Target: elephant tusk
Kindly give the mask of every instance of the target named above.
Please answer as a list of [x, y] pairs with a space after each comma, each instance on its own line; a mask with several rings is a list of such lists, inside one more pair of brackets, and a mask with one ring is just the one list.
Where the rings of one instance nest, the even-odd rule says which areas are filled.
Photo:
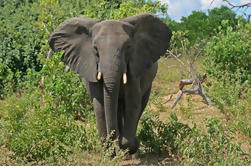
[[102, 76], [102, 73], [100, 72], [98, 72], [97, 79], [100, 80]]
[[127, 77], [126, 73], [123, 73], [123, 83], [126, 84], [127, 82]]

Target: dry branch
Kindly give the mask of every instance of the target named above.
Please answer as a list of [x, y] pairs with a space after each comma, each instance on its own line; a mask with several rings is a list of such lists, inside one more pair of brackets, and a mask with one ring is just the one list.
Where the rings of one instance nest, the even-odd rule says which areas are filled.
[[166, 104], [168, 102], [172, 99], [173, 95], [170, 95], [168, 100], [167, 100], [163, 103], [161, 104]]
[[[245, 4], [236, 5], [231, 2], [228, 0], [222, 0], [222, 1], [227, 3], [231, 8], [231, 9], [236, 8], [244, 8], [247, 7], [245, 8], [251, 7], [251, 2], [243, 3]], [[212, 0], [210, 4], [211, 6], [215, 0]]]
[[[238, 9], [236, 10], [243, 8], [246, 10], [247, 9], [250, 7], [251, 7], [251, 2], [247, 2], [239, 5], [236, 5], [228, 0], [222, 0], [222, 1], [227, 3], [231, 9]], [[247, 17], [247, 21], [250, 21], [251, 15], [251, 14], [244, 13], [246, 12], [244, 10], [243, 12]], [[212, 0], [210, 4], [211, 6], [212, 4], [215, 0]]]
[[232, 10], [234, 8], [238, 8], [251, 7], [251, 2], [245, 3], [240, 5], [236, 5], [232, 3], [228, 0], [222, 0], [225, 2], [230, 6], [231, 6]]
[[42, 24], [47, 34], [49, 35], [50, 33], [47, 28], [45, 23], [42, 21]]
[[[205, 73], [202, 77], [198, 76], [196, 78], [192, 79], [184, 79], [180, 81], [179, 87], [180, 93], [172, 105], [171, 108], [174, 108], [184, 93], [191, 94], [198, 94], [205, 100], [207, 104], [212, 105], [212, 103], [210, 99], [203, 93], [202, 86], [201, 84], [205, 81], [207, 77]], [[183, 90], [183, 89], [185, 85], [189, 85], [192, 84], [194, 85], [194, 89], [190, 90]]]
[[181, 61], [178, 57], [171, 52], [172, 51], [167, 50], [168, 53], [172, 56], [179, 62], [184, 66], [186, 67], [185, 63]]

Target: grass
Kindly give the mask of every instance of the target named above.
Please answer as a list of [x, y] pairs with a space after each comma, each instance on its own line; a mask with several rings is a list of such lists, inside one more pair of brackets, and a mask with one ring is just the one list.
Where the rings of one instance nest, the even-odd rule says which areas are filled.
[[[159, 68], [158, 73], [153, 83], [152, 91], [148, 105], [141, 119], [138, 132], [142, 137], [147, 136], [141, 142], [140, 150], [133, 156], [126, 156], [122, 153], [116, 158], [111, 161], [109, 155], [105, 155], [98, 141], [94, 118], [93, 114], [84, 115], [86, 120], [77, 119], [79, 120], [68, 119], [69, 116], [73, 117], [82, 106], [73, 105], [76, 110], [71, 114], [67, 104], [69, 102], [66, 98], [62, 104], [58, 103], [54, 106], [53, 98], [43, 99], [48, 102], [50, 107], [46, 105], [33, 102], [34, 96], [30, 98], [25, 98], [25, 94], [20, 96], [15, 94], [7, 99], [0, 102], [0, 130], [8, 133], [4, 127], [8, 123], [20, 117], [23, 122], [33, 124], [26, 119], [22, 119], [23, 116], [32, 115], [28, 118], [33, 119], [39, 122], [39, 117], [36, 113], [36, 108], [38, 113], [52, 119], [43, 119], [49, 126], [44, 126], [41, 130], [54, 129], [67, 130], [70, 132], [81, 132], [76, 137], [72, 137], [66, 133], [65, 137], [68, 142], [67, 146], [57, 147], [44, 159], [39, 161], [27, 159], [27, 156], [23, 157], [18, 155], [12, 151], [5, 139], [4, 133], [0, 131], [0, 165], [72, 165], [138, 165], [177, 164], [183, 162], [193, 165], [205, 165], [212, 161], [224, 165], [225, 162], [231, 165], [247, 163], [245, 155], [238, 148], [238, 143], [242, 143], [241, 146], [246, 154], [250, 154], [250, 138], [248, 135], [248, 127], [242, 127], [250, 122], [250, 117], [248, 113], [245, 119], [243, 114], [247, 113], [247, 101], [243, 98], [235, 105], [222, 108], [205, 104], [200, 96], [196, 95], [184, 95], [174, 109], [169, 108], [177, 96], [179, 80], [189, 77], [181, 64], [172, 58], [161, 58], [159, 62]], [[57, 109], [60, 113], [53, 111], [47, 115], [42, 113], [52, 106]], [[18, 123], [21, 127], [37, 132], [39, 128], [26, 126], [22, 123]], [[51, 134], [58, 141], [64, 143], [59, 131], [56, 135]], [[56, 85], [65, 89], [64, 94], [68, 93], [66, 84], [59, 82]], [[73, 90], [76, 97], [74, 101], [81, 101], [79, 92]], [[56, 121], [55, 126], [52, 120], [59, 114], [63, 121]], [[55, 95], [60, 92], [53, 89], [54, 84], [50, 84], [49, 92], [55, 91]], [[11, 140], [13, 147], [21, 148], [16, 141]], [[217, 99], [219, 93], [214, 93], [211, 95]], [[78, 83], [78, 80], [76, 78], [67, 81], [74, 81]], [[237, 108], [241, 108], [242, 111], [235, 113]], [[56, 161], [50, 157], [56, 154]], [[210, 96], [210, 86], [206, 91]], [[57, 151], [63, 148], [63, 153], [58, 153]], [[81, 135], [82, 140], [75, 139]], [[66, 127], [60, 127], [61, 124], [66, 124]], [[199, 64], [199, 72], [203, 72]], [[201, 58], [196, 63], [201, 64]], [[172, 94], [173, 98], [167, 102]], [[223, 159], [224, 155], [230, 158]], [[203, 86], [208, 87], [207, 82]], [[71, 73], [67, 75], [71, 78]], [[47, 139], [52, 140], [49, 136]], [[54, 147], [54, 144], [49, 145]], [[235, 117], [232, 115], [239, 115]], [[79, 130], [82, 128], [86, 130]], [[39, 149], [36, 150], [40, 153]], [[15, 131], [12, 127], [12, 131]]]
[[[159, 68], [157, 76], [153, 84], [153, 91], [150, 102], [148, 105], [148, 108], [153, 109], [159, 108], [159, 116], [162, 121], [168, 123], [168, 119], [172, 113], [176, 114], [181, 122], [187, 124], [191, 127], [196, 124], [201, 131], [206, 131], [206, 125], [205, 121], [210, 118], [215, 117], [222, 121], [223, 125], [227, 126], [225, 130], [234, 130], [232, 136], [235, 142], [241, 142], [242, 146], [246, 153], [250, 153], [251, 146], [251, 142], [250, 131], [248, 127], [251, 123], [251, 118], [250, 113], [248, 110], [250, 102], [250, 97], [245, 99], [239, 99], [235, 105], [231, 105], [227, 106], [222, 110], [215, 104], [212, 106], [207, 105], [199, 95], [183, 95], [183, 96], [174, 109], [170, 109], [171, 104], [173, 103], [177, 96], [179, 80], [183, 79], [188, 78], [188, 74], [182, 70], [185, 68], [178, 61], [172, 58], [162, 58], [159, 62]], [[203, 59], [199, 58], [195, 63], [197, 64], [199, 73], [203, 73], [202, 63]], [[207, 89], [207, 94], [212, 95], [212, 93], [206, 82], [203, 86]], [[166, 102], [170, 97], [170, 95], [174, 95], [170, 101]], [[216, 97], [220, 98], [220, 90], [218, 93], [213, 95], [219, 95]], [[213, 78], [209, 78], [208, 82], [212, 82]], [[155, 100], [157, 97], [160, 102], [156, 102]], [[184, 61], [186, 60], [182, 59]]]

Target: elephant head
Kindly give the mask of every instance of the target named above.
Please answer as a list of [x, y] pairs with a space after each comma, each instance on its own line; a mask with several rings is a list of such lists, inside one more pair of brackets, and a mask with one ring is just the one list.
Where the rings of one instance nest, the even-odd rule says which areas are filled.
[[170, 29], [163, 22], [153, 15], [147, 14], [141, 14], [119, 20], [108, 20], [102, 21], [84, 17], [71, 18], [61, 23], [51, 35], [49, 41], [50, 46], [54, 51], [65, 50], [61, 60], [88, 82], [102, 82], [103, 86], [103, 98], [107, 134], [114, 130], [118, 133], [117, 111], [118, 107], [118, 100], [122, 86], [131, 80], [140, 78], [167, 50], [171, 36], [172, 35]]

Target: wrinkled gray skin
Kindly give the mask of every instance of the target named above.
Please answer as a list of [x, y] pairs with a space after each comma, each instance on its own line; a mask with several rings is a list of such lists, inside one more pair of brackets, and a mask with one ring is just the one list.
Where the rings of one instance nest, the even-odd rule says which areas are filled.
[[[129, 149], [129, 153], [135, 153], [139, 146], [139, 142], [136, 136], [137, 124], [148, 101], [153, 80], [156, 74], [158, 66], [157, 61], [165, 52], [169, 45], [170, 39], [172, 35], [170, 29], [162, 22], [157, 18], [149, 14], [142, 14], [119, 20], [109, 20], [103, 21], [82, 17], [72, 18], [65, 21], [59, 25], [50, 37], [49, 44], [54, 51], [65, 50], [61, 60], [82, 77], [85, 82], [86, 88], [93, 102], [99, 134], [101, 139], [105, 137], [114, 130], [113, 139], [118, 138], [120, 148], [125, 149]], [[127, 83], [123, 84], [122, 74], [127, 73]], [[102, 78], [97, 81], [97, 73], [102, 72]]]

